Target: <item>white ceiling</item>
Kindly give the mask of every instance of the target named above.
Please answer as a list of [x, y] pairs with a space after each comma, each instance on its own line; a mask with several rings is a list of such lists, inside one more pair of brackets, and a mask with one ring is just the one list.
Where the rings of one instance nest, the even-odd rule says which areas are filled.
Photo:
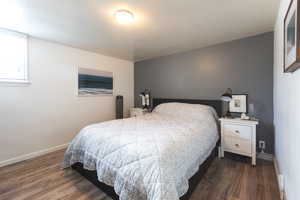
[[[0, 0], [0, 26], [26, 33], [35, 37], [64, 44], [83, 49], [119, 58], [136, 61], [194, 49], [261, 33], [273, 30], [277, 11], [280, 0], [121, 0]], [[131, 10], [135, 15], [136, 20], [131, 25], [119, 25], [114, 18], [114, 11], [123, 8]]]

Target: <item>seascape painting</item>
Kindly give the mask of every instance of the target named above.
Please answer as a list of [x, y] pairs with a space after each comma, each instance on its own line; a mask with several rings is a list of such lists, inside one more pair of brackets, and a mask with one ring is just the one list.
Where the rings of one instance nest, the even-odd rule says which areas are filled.
[[296, 13], [293, 13], [293, 14], [288, 24], [287, 29], [287, 53], [288, 55], [291, 54], [292, 50], [294, 50], [296, 47], [296, 42], [295, 44], [296, 38], [296, 33], [295, 35], [296, 26], [296, 22], [295, 17]]
[[78, 71], [78, 95], [81, 96], [98, 96], [109, 95], [113, 95], [113, 73], [111, 72], [97, 70], [85, 68], [79, 68]]
[[284, 72], [289, 73], [293, 72], [300, 68], [300, 40], [298, 37], [299, 33], [298, 29], [298, 25], [300, 22], [300, 13], [298, 8], [298, 4], [300, 0], [291, 0], [290, 4], [284, 19]]

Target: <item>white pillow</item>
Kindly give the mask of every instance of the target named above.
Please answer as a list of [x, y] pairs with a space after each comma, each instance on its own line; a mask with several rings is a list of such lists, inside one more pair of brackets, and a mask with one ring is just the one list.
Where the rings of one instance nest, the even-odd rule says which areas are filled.
[[210, 106], [199, 104], [195, 104], [181, 103], [173, 102], [171, 103], [164, 103], [157, 106], [153, 111], [155, 113], [172, 116], [177, 117], [182, 117], [200, 120], [204, 118], [202, 117], [209, 116], [213, 116], [217, 120], [218, 116], [215, 110], [215, 109]]

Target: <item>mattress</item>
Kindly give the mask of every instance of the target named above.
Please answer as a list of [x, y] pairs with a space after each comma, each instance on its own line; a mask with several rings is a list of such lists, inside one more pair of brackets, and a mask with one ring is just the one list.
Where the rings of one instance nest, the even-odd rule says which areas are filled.
[[188, 181], [197, 171], [199, 167], [206, 159], [210, 154], [214, 148], [219, 138], [216, 119], [216, 113], [212, 108], [208, 106], [179, 103], [167, 103], [159, 105], [152, 113], [143, 116], [119, 120], [108, 121], [88, 126], [81, 130], [71, 143], [66, 151], [63, 163], [63, 168], [67, 168], [78, 162], [83, 164], [84, 169], [97, 171], [98, 180], [108, 185], [113, 186], [115, 191], [119, 196], [120, 200], [177, 200], [187, 192], [188, 188]]

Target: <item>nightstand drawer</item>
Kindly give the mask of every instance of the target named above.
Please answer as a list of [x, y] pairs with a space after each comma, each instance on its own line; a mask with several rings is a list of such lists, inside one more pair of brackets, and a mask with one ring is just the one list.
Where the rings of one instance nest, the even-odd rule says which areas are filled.
[[239, 125], [229, 124], [225, 124], [224, 127], [224, 132], [225, 136], [235, 137], [239, 137], [243, 139], [250, 140], [251, 140], [252, 130], [252, 128], [248, 126]]
[[227, 137], [225, 138], [224, 139], [224, 145], [225, 149], [229, 150], [229, 151], [231, 150], [235, 152], [239, 152], [247, 154], [251, 154], [251, 142], [247, 140], [239, 139], [237, 138]]

